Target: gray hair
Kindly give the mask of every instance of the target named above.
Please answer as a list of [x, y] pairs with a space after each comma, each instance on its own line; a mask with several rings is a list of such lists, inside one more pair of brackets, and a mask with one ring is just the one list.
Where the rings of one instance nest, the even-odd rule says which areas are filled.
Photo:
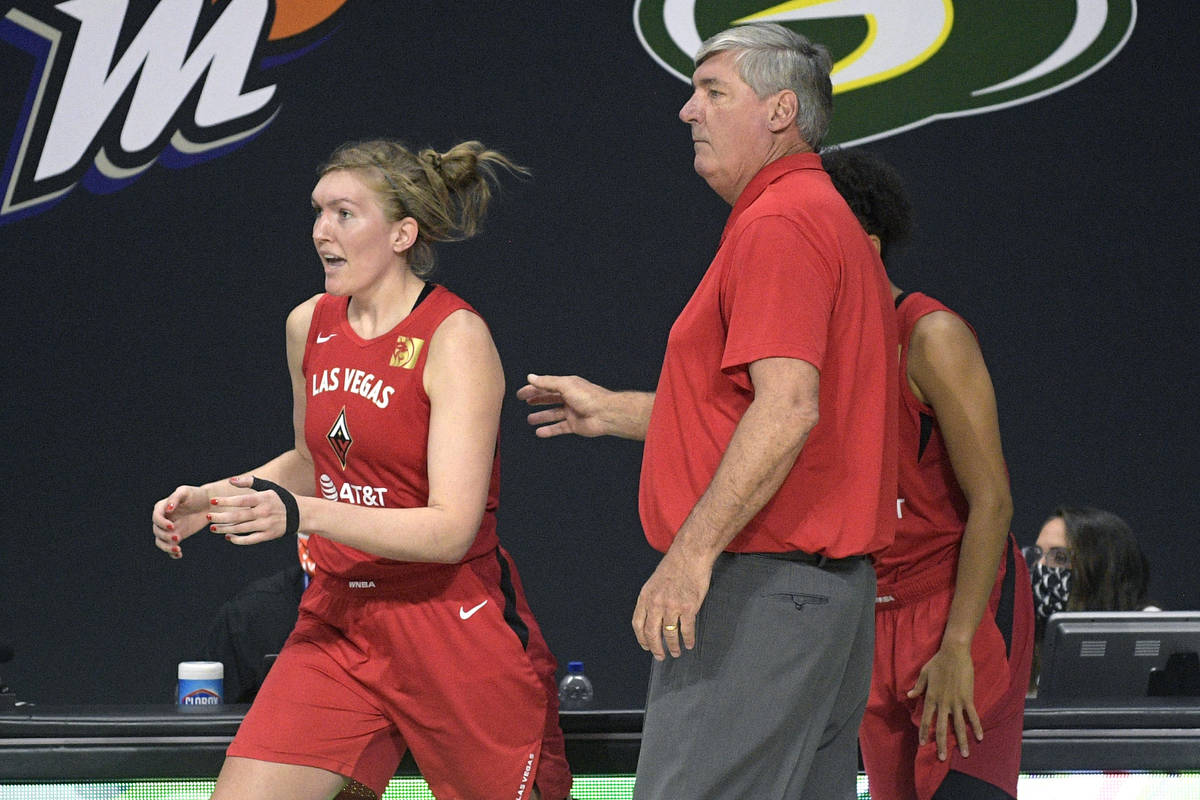
[[831, 57], [827, 48], [784, 26], [772, 23], [754, 23], [728, 29], [714, 35], [704, 42], [694, 58], [697, 65], [719, 52], [732, 51], [740, 76], [760, 98], [787, 89], [792, 90], [798, 98], [797, 124], [801, 137], [816, 152], [828, 130], [832, 111]]

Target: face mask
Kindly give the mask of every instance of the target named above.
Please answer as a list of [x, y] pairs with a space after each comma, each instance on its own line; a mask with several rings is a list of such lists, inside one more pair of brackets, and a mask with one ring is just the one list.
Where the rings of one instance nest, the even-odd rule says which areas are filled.
[[1042, 564], [1034, 564], [1030, 569], [1036, 617], [1044, 620], [1054, 613], [1066, 610], [1069, 595], [1072, 572], [1070, 567], [1052, 567]]

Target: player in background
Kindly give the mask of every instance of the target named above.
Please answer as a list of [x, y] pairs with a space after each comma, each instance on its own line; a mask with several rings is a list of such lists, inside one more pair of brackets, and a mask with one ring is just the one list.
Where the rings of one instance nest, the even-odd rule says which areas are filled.
[[[973, 329], [958, 315], [930, 296], [903, 291], [892, 283], [900, 337], [900, 435], [898, 516], [895, 543], [877, 555], [876, 645], [871, 693], [860, 731], [860, 745], [874, 800], [1000, 800], [1016, 796], [1026, 691], [1032, 651], [1033, 614], [1027, 567], [1009, 530], [1012, 508], [1007, 470], [1003, 459], [994, 389]], [[859, 149], [823, 151], [822, 163], [888, 264], [890, 247], [903, 241], [911, 231], [911, 207], [898, 173], [878, 156]]]

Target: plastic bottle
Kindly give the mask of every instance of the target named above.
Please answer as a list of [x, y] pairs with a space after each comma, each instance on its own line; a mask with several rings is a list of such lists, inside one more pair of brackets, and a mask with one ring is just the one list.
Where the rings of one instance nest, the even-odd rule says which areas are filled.
[[584, 666], [582, 661], [569, 661], [567, 673], [559, 684], [559, 694], [560, 710], [579, 710], [591, 707], [594, 696], [593, 686], [590, 680], [584, 673]]

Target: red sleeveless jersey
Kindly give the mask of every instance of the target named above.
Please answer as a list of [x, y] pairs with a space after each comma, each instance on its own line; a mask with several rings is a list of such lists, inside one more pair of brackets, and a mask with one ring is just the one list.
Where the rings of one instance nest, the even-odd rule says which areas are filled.
[[[376, 508], [418, 508], [428, 504], [427, 445], [431, 404], [422, 384], [429, 343], [438, 326], [452, 313], [463, 308], [477, 314], [469, 304], [439, 285], [391, 331], [368, 341], [355, 334], [347, 318], [348, 297], [321, 295], [314, 311], [301, 368], [306, 382], [305, 440], [314, 462], [316, 494], [328, 500]], [[402, 577], [416, 565], [369, 554], [313, 534], [308, 539], [308, 553], [320, 571], [348, 578], [365, 579]], [[496, 519], [499, 485], [499, 453], [497, 448], [483, 521], [464, 562], [497, 547]]]
[[907, 376], [910, 337], [919, 319], [936, 311], [953, 311], [938, 301], [921, 293], [904, 295], [896, 311], [900, 343], [899, 376], [900, 396], [897, 524], [894, 544], [876, 556], [875, 567], [881, 583], [899, 582], [934, 566], [956, 561], [969, 509], [955, 475], [932, 407], [919, 401], [911, 390]]

